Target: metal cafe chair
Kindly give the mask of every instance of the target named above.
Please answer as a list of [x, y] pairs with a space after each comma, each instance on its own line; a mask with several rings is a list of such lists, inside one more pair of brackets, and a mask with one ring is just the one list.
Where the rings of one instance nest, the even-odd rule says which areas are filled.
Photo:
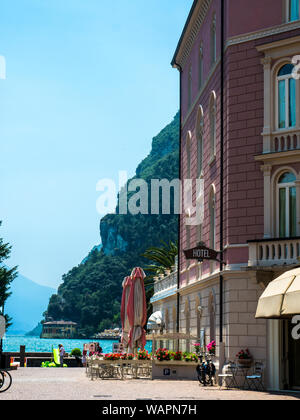
[[261, 362], [255, 362], [254, 369], [252, 374], [245, 377], [245, 385], [247, 385], [248, 389], [251, 390], [260, 391], [264, 391], [265, 389], [263, 382], [264, 364]]
[[224, 380], [227, 389], [232, 388], [238, 388], [238, 385], [236, 379], [237, 370], [238, 368], [236, 364], [232, 362], [230, 362], [224, 366], [221, 374], [217, 374], [220, 379], [220, 389], [223, 385]]

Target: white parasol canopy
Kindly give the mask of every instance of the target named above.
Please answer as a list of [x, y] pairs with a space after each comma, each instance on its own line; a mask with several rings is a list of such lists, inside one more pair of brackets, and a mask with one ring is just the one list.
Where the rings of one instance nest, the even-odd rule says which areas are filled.
[[266, 318], [273, 319], [288, 318], [294, 315], [300, 314], [300, 267], [286, 272], [271, 282], [269, 284], [262, 295], [259, 300], [256, 314], [256, 318]]

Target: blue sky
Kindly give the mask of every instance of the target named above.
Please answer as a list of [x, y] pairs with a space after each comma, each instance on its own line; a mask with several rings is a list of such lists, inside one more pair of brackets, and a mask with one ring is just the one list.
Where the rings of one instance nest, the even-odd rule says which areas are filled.
[[96, 212], [96, 201], [100, 194], [96, 190], [97, 181], [103, 178], [117, 179], [119, 170], [126, 170], [131, 177], [138, 163], [150, 152], [152, 137], [171, 121], [179, 106], [179, 73], [169, 65], [193, 0], [113, 0], [3, 0], [0, 6], [0, 55], [5, 56], [7, 67], [7, 79], [0, 81], [0, 219], [3, 223], [0, 233], [13, 247], [10, 265], [19, 265], [19, 272], [40, 284], [56, 287], [61, 283], [61, 276], [82, 260], [94, 245], [100, 243], [99, 228], [100, 215]]

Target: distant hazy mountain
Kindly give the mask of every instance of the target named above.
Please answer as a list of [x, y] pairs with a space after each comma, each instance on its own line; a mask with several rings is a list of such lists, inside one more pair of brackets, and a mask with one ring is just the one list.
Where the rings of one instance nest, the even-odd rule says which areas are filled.
[[12, 284], [11, 288], [12, 294], [8, 299], [5, 308], [5, 312], [11, 316], [13, 325], [8, 330], [8, 334], [15, 335], [22, 335], [34, 329], [43, 318], [42, 314], [47, 308], [50, 297], [56, 292], [54, 289], [40, 285], [19, 274]]

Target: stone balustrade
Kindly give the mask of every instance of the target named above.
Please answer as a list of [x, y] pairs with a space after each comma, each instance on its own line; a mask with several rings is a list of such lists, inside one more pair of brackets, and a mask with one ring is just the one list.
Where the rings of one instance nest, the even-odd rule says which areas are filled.
[[271, 141], [271, 152], [282, 152], [294, 150], [300, 150], [300, 133], [299, 129], [294, 131], [286, 131], [281, 133], [277, 133], [272, 136]]
[[249, 260], [248, 265], [251, 267], [258, 266], [267, 267], [276, 266], [300, 264], [300, 237], [297, 238], [281, 239], [267, 239], [255, 241], [249, 241]]
[[151, 299], [151, 303], [152, 303], [163, 298], [164, 297], [170, 296], [176, 293], [177, 289], [177, 270], [175, 271], [174, 269], [174, 271], [160, 278], [156, 278], [154, 285], [154, 294], [152, 298]]

